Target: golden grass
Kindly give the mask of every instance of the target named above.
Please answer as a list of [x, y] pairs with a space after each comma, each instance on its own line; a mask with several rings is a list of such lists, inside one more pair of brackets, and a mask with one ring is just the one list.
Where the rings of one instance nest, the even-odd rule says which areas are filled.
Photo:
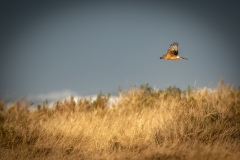
[[154, 90], [147, 85], [143, 85], [138, 88], [132, 88], [125, 92], [121, 91], [119, 100], [110, 108], [107, 103], [109, 96], [100, 94], [96, 100], [92, 102], [86, 99], [79, 99], [77, 103], [73, 101], [73, 97], [68, 100], [56, 102], [53, 108], [49, 108], [46, 106], [39, 106], [35, 111], [28, 111], [29, 104], [22, 100], [18, 100], [11, 107], [6, 107], [2, 101], [0, 101], [0, 155], [1, 159], [108, 159], [213, 159], [240, 159], [240, 88], [236, 89], [232, 88], [231, 85], [224, 85], [221, 80], [218, 88], [213, 91], [206, 88], [197, 90], [189, 88], [186, 93], [175, 87], [169, 87], [165, 90]]

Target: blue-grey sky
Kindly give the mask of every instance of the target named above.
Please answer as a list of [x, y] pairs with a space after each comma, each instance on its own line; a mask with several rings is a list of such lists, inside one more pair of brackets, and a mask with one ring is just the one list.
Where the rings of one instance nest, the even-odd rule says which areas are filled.
[[[1, 54], [0, 73], [1, 77], [0, 88], [0, 97], [4, 99], [17, 97], [66, 92], [70, 94], [71, 92], [81, 96], [96, 94], [100, 92], [118, 94], [118, 87], [127, 88], [131, 85], [139, 85], [147, 83], [151, 86], [161, 89], [174, 85], [185, 90], [189, 84], [198, 88], [205, 87], [215, 87], [221, 77], [228, 83], [232, 83], [236, 87], [240, 86], [240, 66], [239, 39], [240, 17], [239, 2], [229, 1], [220, 2], [200, 1], [104, 1], [20, 1], [10, 1], [1, 3], [1, 8], [0, 47]], [[167, 50], [172, 42], [179, 42], [179, 55], [189, 59], [182, 61], [168, 61], [159, 59]]]

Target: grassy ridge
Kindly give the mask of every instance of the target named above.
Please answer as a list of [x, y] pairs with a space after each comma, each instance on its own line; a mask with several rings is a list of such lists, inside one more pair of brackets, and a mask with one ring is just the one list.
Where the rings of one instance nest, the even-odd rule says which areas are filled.
[[239, 159], [240, 155], [240, 88], [234, 89], [229, 85], [224, 85], [221, 80], [218, 87], [215, 91], [206, 88], [198, 90], [194, 90], [190, 86], [185, 92], [175, 87], [169, 87], [165, 90], [155, 90], [147, 85], [143, 85], [124, 91], [119, 92], [120, 99], [110, 107], [108, 105], [109, 95], [104, 95], [100, 93], [95, 101], [91, 101], [86, 99], [79, 99], [76, 103], [71, 96], [70, 100], [59, 101], [55, 103], [53, 108], [49, 109], [46, 104], [39, 106], [33, 111], [28, 110], [29, 104], [20, 100], [15, 102], [11, 107], [6, 108], [2, 101], [0, 105], [0, 157], [3, 159], [128, 159], [228, 159]]

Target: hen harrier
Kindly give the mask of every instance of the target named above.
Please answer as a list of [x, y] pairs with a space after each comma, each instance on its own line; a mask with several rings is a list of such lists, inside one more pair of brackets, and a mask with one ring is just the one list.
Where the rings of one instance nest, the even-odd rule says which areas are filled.
[[168, 52], [161, 57], [160, 58], [160, 59], [173, 60], [187, 60], [189, 59], [178, 56], [178, 44], [177, 42], [173, 42], [175, 43], [171, 44], [167, 51]]

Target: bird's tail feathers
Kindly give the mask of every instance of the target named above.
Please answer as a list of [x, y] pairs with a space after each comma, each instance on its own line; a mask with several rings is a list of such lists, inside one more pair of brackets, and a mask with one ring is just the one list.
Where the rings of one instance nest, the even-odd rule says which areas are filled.
[[180, 59], [187, 60], [189, 59], [182, 57], [180, 57], [180, 58]]

